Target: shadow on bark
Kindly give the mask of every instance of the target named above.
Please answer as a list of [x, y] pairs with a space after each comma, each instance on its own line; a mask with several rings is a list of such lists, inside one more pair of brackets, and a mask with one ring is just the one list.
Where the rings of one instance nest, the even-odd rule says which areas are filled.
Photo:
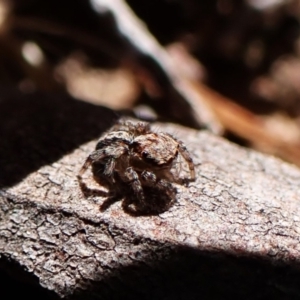
[[55, 162], [62, 156], [88, 141], [99, 137], [104, 130], [108, 129], [117, 118], [117, 114], [106, 108], [82, 102], [61, 94], [39, 94], [21, 95], [17, 93], [0, 99], [0, 134], [1, 138], [0, 157], [0, 187], [8, 187], [22, 180], [25, 176], [34, 171], [38, 170], [41, 166]]
[[[170, 255], [168, 259], [156, 262], [152, 265], [143, 263], [137, 266], [132, 265], [118, 270], [112, 277], [101, 282], [95, 282], [89, 289], [91, 293], [89, 299], [184, 299], [251, 299], [299, 299], [300, 293], [299, 281], [300, 277], [300, 270], [287, 265], [275, 265], [259, 258], [234, 257], [230, 255], [226, 255], [207, 253], [189, 248], [177, 248]], [[71, 299], [87, 299], [87, 291], [75, 293]]]
[[10, 260], [9, 261], [2, 256], [0, 259], [0, 276], [1, 288], [0, 297], [2, 300], [17, 299], [36, 299], [51, 300], [55, 300], [62, 299], [53, 292], [41, 287], [37, 277], [27, 272], [19, 265], [17, 263]]
[[[151, 258], [146, 264], [147, 258], [143, 262], [112, 270], [112, 276], [99, 281], [90, 281], [79, 283], [87, 289], [78, 291], [68, 297], [68, 299], [147, 299], [170, 299], [174, 300], [185, 299], [210, 299], [299, 299], [300, 295], [300, 270], [295, 267], [281, 263], [276, 265], [260, 258], [234, 257], [230, 255], [209, 253], [189, 248], [176, 247], [170, 254], [167, 259], [151, 262]], [[38, 287], [36, 291], [48, 299], [60, 299], [51, 293]], [[5, 286], [4, 293], [7, 289], [14, 288], [19, 285], [12, 281], [14, 287]], [[95, 274], [99, 279], [103, 274]], [[29, 292], [34, 294], [33, 287]]]

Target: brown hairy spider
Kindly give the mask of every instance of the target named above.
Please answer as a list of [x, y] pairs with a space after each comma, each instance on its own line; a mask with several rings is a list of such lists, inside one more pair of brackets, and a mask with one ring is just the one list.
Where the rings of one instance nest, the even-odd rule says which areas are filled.
[[175, 190], [170, 182], [183, 183], [183, 181], [178, 175], [171, 172], [172, 167], [177, 167], [176, 163], [180, 154], [187, 163], [190, 173], [190, 181], [195, 180], [195, 171], [192, 159], [188, 151], [182, 142], [171, 135], [166, 133], [156, 133], [150, 130], [150, 124], [142, 122], [134, 124], [128, 121], [116, 124], [112, 129], [101, 137], [96, 146], [96, 149], [87, 158], [79, 173], [78, 178], [81, 182], [82, 176], [89, 166], [100, 166], [100, 172], [98, 171], [97, 178], [106, 181], [111, 188], [118, 190], [124, 190], [124, 186], [129, 186], [134, 193], [134, 197], [142, 207], [147, 205], [144, 190], [154, 189], [160, 191], [174, 201], [175, 195]]

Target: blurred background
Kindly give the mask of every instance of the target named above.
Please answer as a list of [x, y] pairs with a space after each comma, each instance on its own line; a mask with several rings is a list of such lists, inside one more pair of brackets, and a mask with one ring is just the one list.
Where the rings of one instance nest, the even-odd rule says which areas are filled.
[[[205, 127], [239, 144], [278, 156], [300, 166], [300, 0], [156, 0], [148, 1], [132, 0], [128, 1], [42, 0], [0, 0], [0, 88], [3, 94], [10, 89], [16, 89], [23, 94], [32, 94], [41, 91], [47, 93], [66, 93], [78, 99], [151, 120], [171, 121], [197, 128]], [[152, 63], [158, 57], [154, 48], [148, 47], [147, 56], [139, 47], [147, 38], [158, 42], [156, 46], [165, 53], [174, 65], [169, 71], [161, 58]], [[126, 23], [138, 28], [145, 36], [131, 35], [126, 27], [122, 33], [120, 29]], [[122, 10], [124, 6], [134, 14], [128, 17]], [[118, 16], [126, 19], [122, 25], [115, 23]], [[180, 93], [180, 102], [174, 93], [170, 93], [170, 87]], [[183, 109], [182, 102], [186, 102], [189, 108]], [[206, 110], [207, 119], [200, 113]], [[188, 122], [194, 118], [196, 122]]]

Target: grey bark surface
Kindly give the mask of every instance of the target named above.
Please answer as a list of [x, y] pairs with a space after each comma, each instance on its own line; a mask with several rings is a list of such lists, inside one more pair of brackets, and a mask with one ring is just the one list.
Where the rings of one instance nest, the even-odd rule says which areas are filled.
[[[76, 176], [87, 155], [94, 149], [98, 136], [114, 122], [116, 117], [114, 112], [70, 99], [63, 99], [34, 95], [18, 101], [0, 102], [1, 128], [4, 137], [0, 151], [1, 182], [0, 203], [0, 252], [2, 257], [16, 262], [38, 278], [41, 285], [63, 297], [67, 296], [84, 299], [196, 299], [201, 295], [204, 300], [229, 295], [233, 298], [273, 297], [272, 299], [299, 299], [300, 213], [299, 169], [274, 158], [240, 147], [204, 131], [198, 131], [170, 124], [153, 124], [153, 129], [171, 133], [185, 142], [195, 162], [197, 179], [187, 187], [176, 185], [178, 192], [176, 203], [168, 210], [158, 215], [146, 216], [131, 216], [123, 210], [121, 201], [114, 203], [102, 213], [99, 208], [106, 197], [94, 196], [84, 197], [78, 185]], [[90, 173], [86, 177], [87, 185], [101, 189], [93, 180]], [[20, 112], [17, 118], [11, 118], [16, 111]], [[38, 127], [32, 117], [38, 118]]]

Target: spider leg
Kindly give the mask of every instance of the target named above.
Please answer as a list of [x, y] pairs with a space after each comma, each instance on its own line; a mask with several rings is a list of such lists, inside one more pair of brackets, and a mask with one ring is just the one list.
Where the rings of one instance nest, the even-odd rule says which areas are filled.
[[95, 162], [96, 161], [102, 161], [105, 156], [105, 154], [103, 150], [101, 149], [93, 151], [91, 154], [90, 154], [81, 168], [77, 177], [80, 178], [81, 178], [83, 174], [84, 174], [91, 164]]
[[79, 187], [80, 185], [81, 190], [83, 193], [85, 197], [94, 196], [98, 196], [103, 197], [108, 195], [109, 194], [105, 191], [88, 187], [86, 183], [84, 181], [83, 183], [82, 177], [78, 177]]
[[187, 163], [190, 171], [190, 180], [193, 181], [194, 181], [196, 176], [195, 175], [195, 169], [194, 164], [189, 152], [183, 142], [172, 136], [173, 135], [167, 134], [178, 143], [179, 149], [180, 154], [181, 154]]
[[84, 164], [79, 172], [78, 178], [79, 177], [81, 177], [86, 171], [90, 165], [96, 162], [101, 163], [103, 162], [103, 166], [104, 164], [105, 166], [103, 173], [103, 174], [109, 177], [112, 176], [115, 165], [115, 161], [122, 155], [127, 151], [127, 148], [123, 146], [124, 147], [118, 147], [118, 145], [112, 145], [112, 146], [105, 148], [106, 149], [101, 148], [94, 151], [89, 155]]
[[172, 199], [174, 199], [176, 196], [175, 190], [171, 183], [168, 181], [164, 179], [158, 179], [154, 173], [149, 171], [144, 171], [141, 173], [141, 177], [143, 181], [143, 182], [146, 186], [155, 187], [161, 190], [162, 191], [166, 192], [167, 195]]
[[[103, 192], [98, 192], [94, 189], [90, 189], [83, 181], [82, 176], [91, 165], [94, 178], [96, 182], [105, 187], [108, 188], [115, 184], [114, 172], [115, 164], [116, 166], [116, 161], [120, 156], [126, 152], [126, 147], [112, 148], [106, 148], [105, 149], [101, 148], [94, 151], [89, 155], [79, 172], [77, 177], [78, 179], [79, 185], [85, 196], [92, 195], [103, 195]], [[114, 190], [114, 195], [118, 193], [115, 188]]]
[[105, 168], [103, 172], [104, 175], [108, 177], [111, 177], [113, 173], [116, 163], [115, 158], [110, 158], [106, 163]]
[[173, 162], [172, 165], [174, 167], [175, 171], [173, 172], [172, 173], [170, 168], [167, 173], [166, 171], [164, 172], [168, 174], [165, 178], [172, 182], [180, 183], [181, 181], [180, 177], [180, 173], [182, 169], [182, 165], [181, 156], [177, 155], [177, 156]]
[[[121, 156], [128, 152], [128, 148], [129, 147], [125, 146], [120, 147], [118, 144], [114, 144], [108, 148], [106, 148], [105, 153], [109, 153], [106, 158], [105, 163], [105, 167], [103, 173], [103, 175], [107, 178], [113, 183], [115, 183], [115, 179], [113, 177], [114, 171], [116, 167], [117, 161], [117, 160], [121, 158]], [[125, 164], [127, 168], [128, 165], [128, 159], [125, 157], [122, 158], [124, 164]], [[124, 168], [124, 166], [121, 167]]]
[[137, 172], [131, 167], [128, 167], [122, 176], [122, 180], [125, 182], [128, 182], [131, 186], [138, 199], [141, 203], [142, 204], [144, 204], [145, 200], [145, 199], [142, 186]]

